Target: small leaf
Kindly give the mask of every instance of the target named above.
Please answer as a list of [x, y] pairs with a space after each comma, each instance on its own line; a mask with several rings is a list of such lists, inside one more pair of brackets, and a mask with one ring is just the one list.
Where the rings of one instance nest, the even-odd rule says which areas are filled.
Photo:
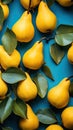
[[51, 109], [39, 109], [36, 114], [37, 114], [38, 117], [40, 122], [44, 124], [50, 125], [49, 124], [57, 123], [57, 121], [56, 117], [54, 113]]
[[71, 82], [69, 89], [69, 93], [72, 98], [73, 96], [73, 82]]
[[10, 84], [13, 84], [23, 80], [27, 77], [26, 76], [24, 72], [25, 71], [23, 71], [20, 69], [15, 67], [11, 67], [9, 68], [5, 71], [2, 73], [2, 79], [6, 82]]
[[16, 48], [17, 44], [17, 40], [15, 35], [12, 31], [12, 29], [11, 31], [8, 27], [6, 31], [2, 37], [2, 43], [4, 48], [9, 55], [11, 55], [15, 48]]
[[53, 80], [55, 79], [53, 77], [51, 71], [49, 67], [45, 65], [43, 65], [42, 68], [42, 70], [46, 76]]
[[61, 46], [66, 46], [72, 43], [73, 41], [73, 26], [69, 25], [59, 25], [56, 32], [55, 39], [56, 43], [60, 45]]
[[18, 98], [14, 101], [13, 106], [13, 110], [14, 114], [15, 114], [25, 119], [27, 118], [27, 107], [25, 103], [25, 102]]
[[33, 79], [33, 80], [36, 84], [38, 91], [38, 95], [42, 98], [44, 98], [46, 95], [48, 87], [48, 83], [44, 76], [42, 74], [38, 73]]
[[46, 0], [48, 7], [50, 7], [55, 1], [56, 0]]
[[60, 46], [55, 43], [56, 44], [52, 44], [50, 48], [50, 55], [56, 64], [59, 64], [64, 56], [65, 54], [61, 46]]
[[4, 99], [0, 104], [0, 123], [4, 123], [2, 122], [11, 114], [12, 110], [13, 101], [11, 97], [8, 97]]
[[2, 7], [0, 5], [0, 30], [1, 32], [4, 20], [4, 15]]
[[8, 4], [12, 2], [14, 0], [2, 0], [0, 1], [4, 4]]
[[2, 130], [14, 130], [12, 128], [8, 127], [2, 127]]

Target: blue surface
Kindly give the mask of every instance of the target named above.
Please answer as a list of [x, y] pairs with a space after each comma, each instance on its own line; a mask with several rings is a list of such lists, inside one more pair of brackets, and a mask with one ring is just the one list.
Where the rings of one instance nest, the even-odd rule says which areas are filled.
[[[44, 58], [46, 63], [50, 68], [52, 72], [53, 76], [55, 80], [56, 81], [51, 81], [51, 80], [47, 78], [48, 82], [48, 89], [52, 88], [55, 85], [61, 80], [65, 77], [67, 77], [73, 74], [73, 65], [70, 64], [67, 59], [67, 55], [66, 54], [62, 61], [59, 65], [56, 65], [51, 58], [49, 53], [49, 49], [51, 44], [55, 42], [53, 41], [49, 42], [49, 44], [45, 44], [44, 45]], [[19, 18], [24, 11], [24, 9], [20, 4], [19, 0], [16, 0], [12, 2], [9, 6], [10, 10], [10, 14], [8, 18], [4, 23], [3, 29], [0, 33], [0, 44], [1, 42], [1, 38], [6, 29], [6, 27], [7, 27], [11, 28], [13, 25]], [[51, 6], [51, 10], [56, 14], [57, 18], [57, 22], [58, 26], [60, 24], [69, 24], [73, 25], [73, 7], [68, 8], [64, 8], [59, 5], [56, 2], [55, 4]], [[34, 9], [36, 10], [32, 13], [33, 17], [33, 23], [35, 27], [35, 34], [34, 38], [31, 42], [26, 45], [24, 43], [20, 45], [19, 43], [17, 48], [20, 52], [22, 57], [24, 53], [28, 48], [29, 48], [38, 40], [43, 36], [45, 35], [41, 33], [37, 30], [35, 23], [35, 20], [34, 20], [36, 16], [37, 12], [37, 9]], [[39, 108], [49, 108], [50, 106], [48, 102], [46, 97], [43, 99], [42, 99], [38, 97], [33, 101], [31, 101], [30, 105], [31, 105], [35, 113]], [[18, 125], [18, 117], [14, 116], [16, 115], [12, 115], [5, 121], [5, 125], [8, 126], [12, 127], [13, 129], [14, 130], [19, 130]], [[61, 110], [58, 111], [54, 109], [55, 112], [59, 121], [60, 121], [60, 116]], [[40, 126], [38, 130], [45, 130], [45, 127], [47, 126], [41, 125]], [[68, 105], [73, 105], [73, 98], [70, 98], [70, 101]], [[21, 62], [22, 68], [23, 66]], [[45, 43], [45, 41], [43, 42]]]

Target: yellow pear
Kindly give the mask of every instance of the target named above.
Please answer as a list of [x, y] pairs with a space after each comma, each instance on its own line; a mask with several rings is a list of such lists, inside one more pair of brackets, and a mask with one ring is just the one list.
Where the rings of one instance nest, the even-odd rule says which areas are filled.
[[60, 83], [51, 89], [48, 93], [48, 101], [55, 107], [59, 109], [59, 108], [63, 108], [64, 107], [68, 104], [69, 100], [69, 92], [70, 80], [68, 78], [64, 78]]
[[61, 6], [68, 7], [73, 5], [73, 0], [56, 0]]
[[25, 67], [30, 69], [35, 70], [39, 69], [42, 65], [44, 60], [43, 59], [43, 43], [38, 41], [31, 47], [31, 48], [24, 53], [22, 61]]
[[4, 19], [6, 19], [8, 17], [9, 13], [9, 9], [8, 5], [4, 4], [1, 2], [0, 3], [1, 8], [2, 7], [4, 15]]
[[69, 61], [69, 62], [73, 64], [73, 42], [70, 48], [69, 48], [67, 53], [67, 57]]
[[10, 67], [18, 67], [18, 66], [20, 63], [21, 57], [19, 52], [15, 49], [11, 55], [8, 54], [5, 50], [1, 44], [0, 47], [0, 63], [3, 69], [5, 70]]
[[43, 33], [46, 33], [55, 29], [56, 27], [56, 21], [57, 23], [56, 15], [48, 8], [47, 4], [43, 1], [41, 1], [38, 8], [38, 13], [36, 19], [36, 25], [39, 31]]
[[[30, 0], [20, 0], [21, 5], [26, 9], [28, 9], [29, 8], [29, 4]], [[34, 8], [40, 3], [40, 0], [31, 0], [31, 4], [30, 8]]]
[[22, 130], [33, 130], [38, 129], [39, 125], [39, 121], [38, 118], [33, 111], [31, 107], [27, 104], [27, 119], [21, 119], [19, 122], [19, 126], [21, 129]]
[[46, 129], [47, 130], [64, 130], [60, 125], [56, 124], [51, 124], [53, 125], [49, 125]]
[[73, 106], [70, 106], [66, 108], [62, 111], [61, 116], [63, 126], [69, 130], [73, 130]]
[[32, 40], [34, 36], [34, 27], [32, 23], [32, 16], [30, 12], [26, 11], [25, 11], [17, 22], [13, 25], [12, 30], [15, 34], [17, 38], [18, 41], [23, 42], [28, 42]]
[[[1, 0], [0, 1], [0, 6], [2, 7], [4, 16], [4, 20], [8, 18], [7, 17], [9, 16], [9, 9], [8, 5], [2, 3]], [[2, 29], [2, 25], [0, 25], [0, 32]]]
[[1, 70], [0, 72], [0, 99], [4, 99], [5, 95], [7, 94], [8, 88], [7, 84], [2, 80], [1, 75]]
[[27, 78], [19, 83], [17, 89], [17, 93], [18, 97], [25, 101], [28, 101], [34, 99], [37, 95], [37, 88], [35, 84], [32, 80], [28, 73], [26, 73]]

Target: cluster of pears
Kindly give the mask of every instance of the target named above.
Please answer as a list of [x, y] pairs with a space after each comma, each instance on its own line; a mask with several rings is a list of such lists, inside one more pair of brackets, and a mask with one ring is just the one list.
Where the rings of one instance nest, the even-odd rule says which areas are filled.
[[18, 67], [19, 63], [20, 65], [21, 56], [19, 52], [15, 49], [14, 50], [11, 55], [8, 54], [2, 45], [0, 45], [0, 64], [4, 70], [5, 70], [10, 67]]
[[[2, 7], [4, 16], [4, 20], [6, 20], [9, 14], [9, 8], [7, 4], [3, 4], [0, 0], [0, 6]], [[2, 25], [0, 25], [0, 32], [2, 29]]]
[[[29, 4], [30, 2], [30, 0], [26, 1], [27, 0], [20, 0], [20, 1], [22, 4], [27, 10], [28, 7], [28, 10], [26, 11], [24, 11], [24, 12], [20, 18], [18, 20], [12, 27], [12, 31], [14, 32], [16, 36], [18, 41], [21, 42], [28, 42], [32, 40], [34, 36], [35, 32], [35, 31], [32, 21], [32, 15], [30, 11], [29, 10], [28, 2]], [[38, 11], [36, 18], [36, 25], [39, 31], [43, 33], [46, 33], [55, 29], [56, 25], [56, 20], [57, 22], [55, 14], [49, 9], [46, 3], [46, 2], [38, 0], [32, 0], [31, 3], [30, 8], [33, 7], [34, 7], [39, 4]]]

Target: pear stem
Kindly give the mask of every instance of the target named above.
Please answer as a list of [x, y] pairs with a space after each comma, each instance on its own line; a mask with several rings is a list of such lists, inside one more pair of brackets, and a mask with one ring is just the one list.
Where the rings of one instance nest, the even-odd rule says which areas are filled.
[[42, 37], [39, 41], [39, 43], [43, 41], [41, 40], [46, 40], [47, 44], [48, 42], [49, 41], [53, 39], [55, 38], [53, 37], [49, 38], [45, 37]]
[[29, 0], [29, 5], [27, 13], [29, 14], [30, 10], [31, 2], [33, 0]]
[[66, 79], [66, 81], [72, 79], [73, 77], [73, 75], [72, 75]]

